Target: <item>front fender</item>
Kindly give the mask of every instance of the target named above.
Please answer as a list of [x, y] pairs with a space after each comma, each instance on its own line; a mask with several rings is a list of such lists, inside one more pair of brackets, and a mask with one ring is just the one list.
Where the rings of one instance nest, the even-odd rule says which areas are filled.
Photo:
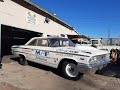
[[71, 60], [77, 63], [78, 63], [77, 59], [68, 57], [63, 57], [65, 58], [62, 58], [59, 60], [57, 65], [56, 68], [58, 68], [61, 63], [62, 62], [66, 60]]

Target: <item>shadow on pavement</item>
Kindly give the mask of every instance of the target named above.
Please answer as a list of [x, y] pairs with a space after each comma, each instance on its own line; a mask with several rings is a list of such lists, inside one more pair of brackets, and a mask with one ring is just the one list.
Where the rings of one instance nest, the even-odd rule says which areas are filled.
[[[34, 67], [37, 68], [48, 71], [50, 71], [55, 74], [65, 79], [66, 79], [66, 77], [64, 77], [60, 69], [57, 69], [43, 65], [35, 63], [29, 61], [28, 63], [29, 65]], [[80, 78], [84, 75], [80, 73], [79, 77], [78, 77], [74, 79], [72, 79], [72, 80], [76, 81], [80, 79], [82, 79]], [[68, 78], [70, 81], [71, 79]]]
[[[33, 67], [41, 69], [47, 71], [49, 71], [65, 79], [65, 78], [61, 72], [61, 70], [60, 69], [56, 69], [51, 67], [39, 64], [32, 62], [28, 61], [28, 65], [32, 66]], [[80, 78], [84, 75], [80, 73], [80, 76], [73, 80], [75, 81], [80, 80], [78, 79], [82, 79]], [[18, 62], [19, 63], [18, 59], [19, 61], [19, 58], [9, 58], [11, 59]]]
[[113, 64], [109, 64], [106, 68], [102, 69], [101, 71], [96, 74], [98, 74], [106, 76], [113, 77], [120, 78], [120, 64], [115, 64], [117, 65]]
[[[53, 71], [53, 73], [56, 69], [43, 65], [35, 63], [28, 61], [28, 65], [29, 65], [36, 68], [42, 69], [48, 71]], [[17, 57], [13, 58], [9, 58], [11, 59], [18, 62], [19, 64], [19, 58], [15, 58]]]
[[[106, 68], [104, 68], [100, 71], [95, 74], [97, 74], [106, 76], [111, 77], [113, 77], [120, 78], [120, 64], [118, 65], [113, 64], [109, 64]], [[46, 71], [50, 71], [55, 74], [63, 78], [66, 78], [61, 74], [60, 70], [55, 69], [47, 66], [35, 63], [28, 61], [28, 64], [33, 67], [41, 69]], [[17, 61], [20, 59], [18, 58], [11, 58], [12, 60]], [[80, 76], [79, 79], [81, 78]]]

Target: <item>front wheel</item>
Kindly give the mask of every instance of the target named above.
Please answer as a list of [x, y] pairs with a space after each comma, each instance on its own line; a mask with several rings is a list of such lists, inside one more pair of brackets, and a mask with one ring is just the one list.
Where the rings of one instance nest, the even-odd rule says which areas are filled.
[[65, 61], [63, 64], [62, 69], [64, 77], [68, 78], [66, 79], [75, 80], [79, 80], [80, 78], [83, 74], [80, 73], [76, 64], [72, 62]]

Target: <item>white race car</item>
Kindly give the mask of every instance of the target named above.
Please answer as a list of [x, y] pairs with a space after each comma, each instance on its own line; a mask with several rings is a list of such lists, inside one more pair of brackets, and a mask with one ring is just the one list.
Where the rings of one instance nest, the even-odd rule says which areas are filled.
[[69, 79], [75, 79], [79, 77], [80, 77], [80, 73], [94, 73], [98, 70], [100, 70], [107, 65], [110, 61], [109, 56], [109, 52], [96, 49], [96, 48], [85, 46], [75, 46], [75, 45], [72, 41], [67, 38], [57, 37], [35, 37], [30, 40], [24, 45], [16, 45], [12, 46], [12, 53], [17, 56], [20, 57], [20, 64], [25, 65], [27, 64], [27, 61], [31, 61], [37, 63], [45, 65], [50, 67], [57, 68], [57, 69], [60, 68], [64, 76]]

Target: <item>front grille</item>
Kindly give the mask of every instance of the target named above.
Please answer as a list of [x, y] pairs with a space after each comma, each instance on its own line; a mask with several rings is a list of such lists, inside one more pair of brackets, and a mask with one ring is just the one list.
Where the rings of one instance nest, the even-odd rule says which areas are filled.
[[97, 61], [98, 59], [99, 61], [105, 59], [106, 59], [106, 54], [102, 55], [98, 55], [97, 57]]

